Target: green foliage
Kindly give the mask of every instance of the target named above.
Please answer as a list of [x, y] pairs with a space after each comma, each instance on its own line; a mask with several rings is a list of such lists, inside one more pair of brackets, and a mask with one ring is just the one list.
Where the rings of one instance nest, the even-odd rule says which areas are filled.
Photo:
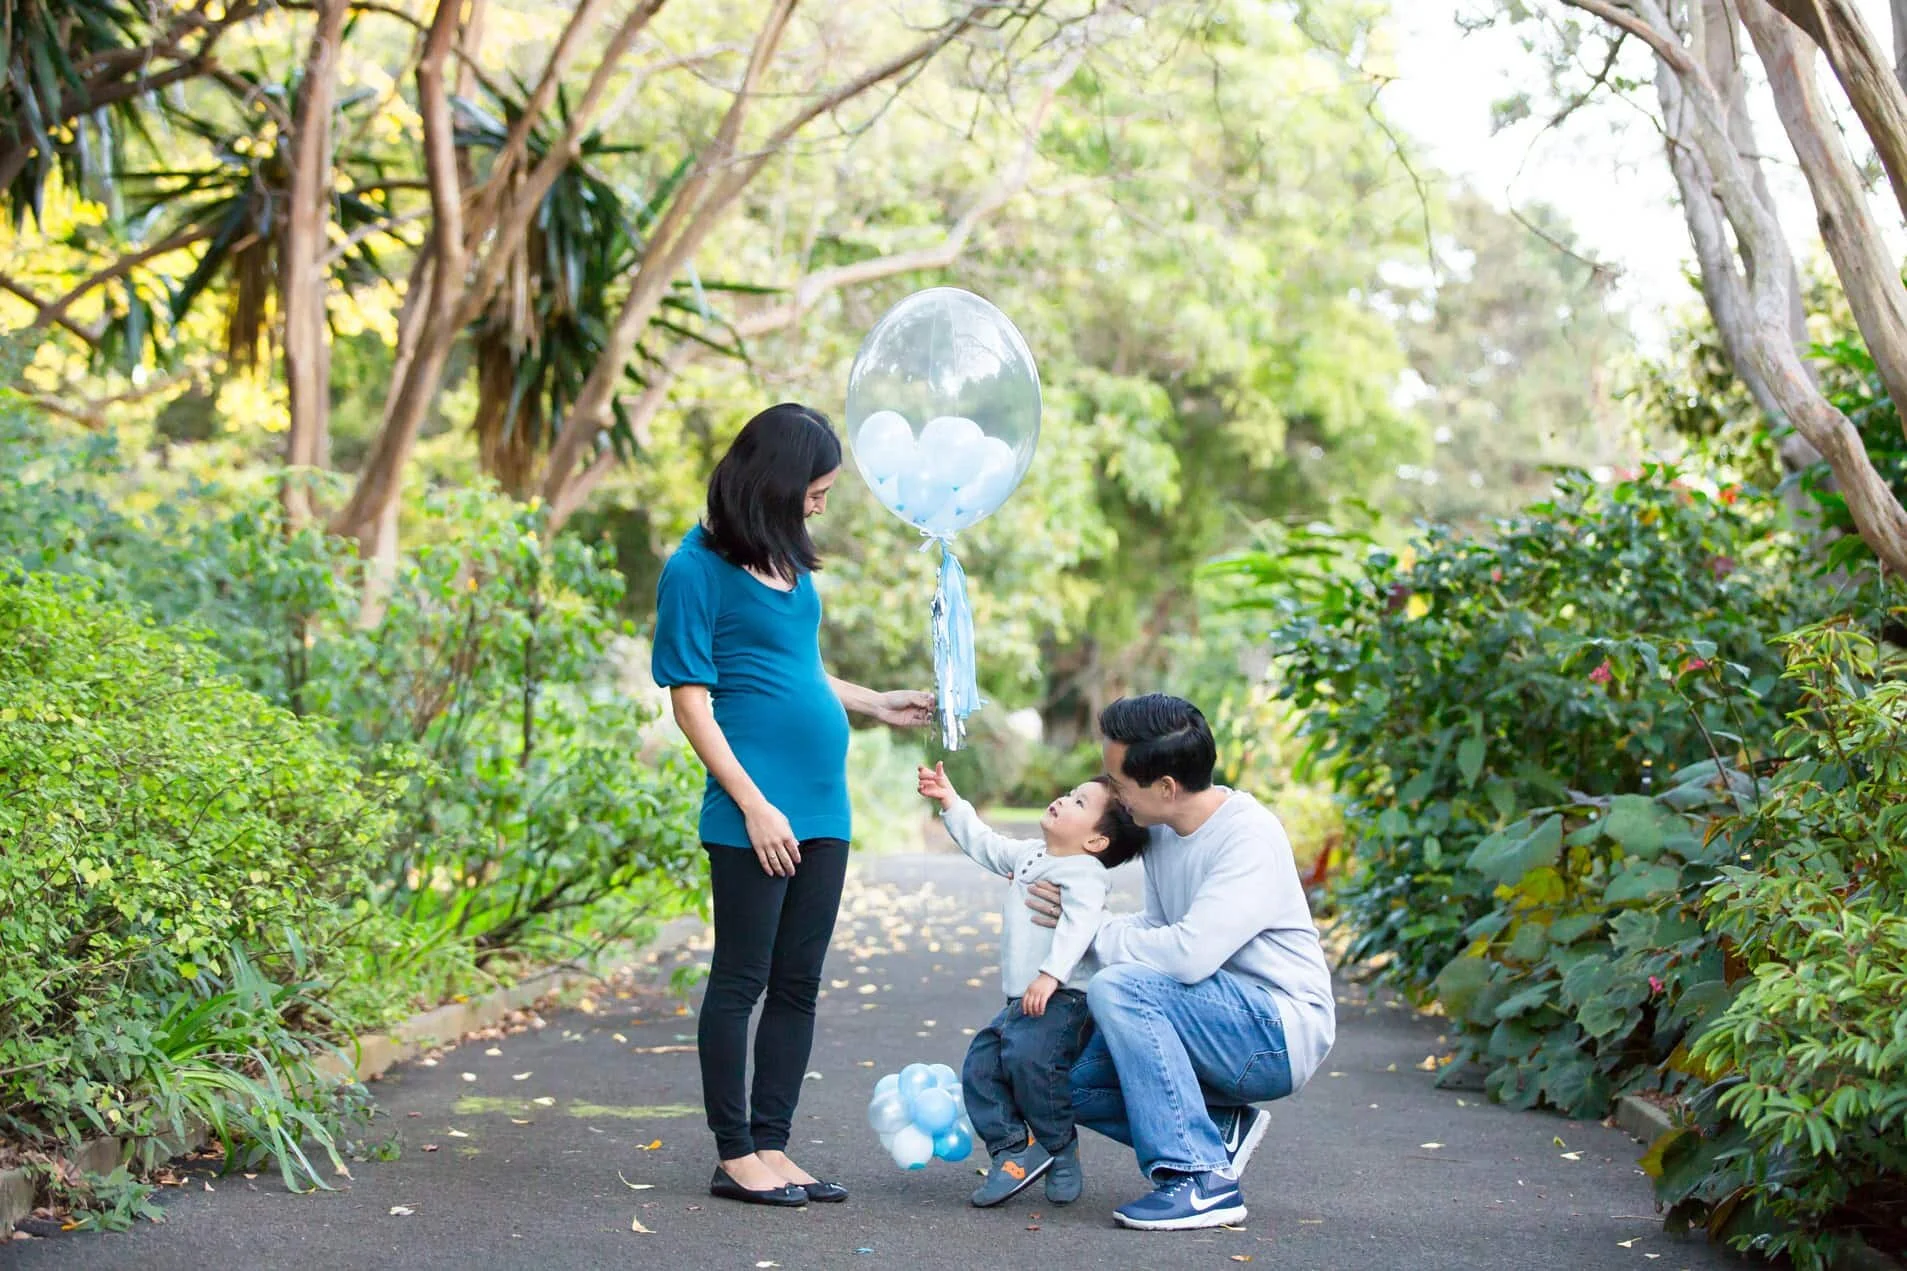
[[[0, 1023], [0, 1122], [13, 1134], [64, 1138], [147, 1128], [192, 1112], [266, 1134], [265, 1150], [281, 1154], [296, 1145], [291, 1126], [324, 1135], [303, 1077], [315, 1021], [303, 989], [283, 985], [326, 972], [346, 935], [348, 898], [360, 890], [390, 828], [389, 789], [369, 780], [321, 724], [299, 720], [224, 677], [204, 643], [158, 627], [136, 609], [100, 601], [96, 583], [20, 571], [15, 566], [0, 581], [0, 836], [0, 944], [17, 953], [0, 968], [0, 993], [10, 1005]], [[320, 1181], [304, 1157], [279, 1155], [289, 1180]], [[255, 1115], [220, 1100], [245, 1094], [268, 1094]], [[209, 998], [197, 985], [232, 987]]]
[[1522, 1108], [1544, 1102], [1573, 1117], [1600, 1118], [1615, 1095], [1640, 1090], [1678, 1090], [1688, 1081], [1685, 1044], [1728, 1003], [1723, 953], [1700, 919], [1702, 895], [1730, 847], [1707, 832], [1714, 816], [1754, 788], [1745, 774], [1709, 760], [1671, 775], [1660, 796], [1620, 795], [1537, 810], [1479, 843], [1465, 863], [1494, 888], [1495, 905], [1465, 931], [1470, 947], [1442, 968], [1435, 983], [1436, 996], [1463, 1035], [1456, 1061], [1477, 1061], [1489, 1069], [1486, 1087], [1492, 1097]]
[[1858, 625], [1839, 621], [1801, 630], [1788, 640], [1788, 676], [1802, 694], [1802, 708], [1776, 741], [1782, 761], [1762, 800], [1728, 823], [1721, 875], [1702, 898], [1700, 913], [1712, 937], [1741, 971], [1731, 1003], [1689, 1047], [1689, 1067], [1708, 1080], [1691, 1124], [1658, 1142], [1647, 1163], [1676, 1225], [1704, 1222], [1712, 1234], [1812, 1268], [1838, 1265], [1858, 1238], [1897, 1254], [1907, 1250], [1907, 1046], [1898, 1005], [1907, 995], [1907, 828], [1907, 684]]
[[[1340, 790], [1359, 868], [1340, 898], [1360, 934], [1354, 956], [1389, 955], [1389, 976], [1419, 995], [1471, 938], [1464, 933], [1495, 907], [1482, 870], [1468, 863], [1480, 844], [1536, 807], [1638, 790], [1650, 771], [1679, 769], [1770, 734], [1785, 704], [1770, 637], [1808, 602], [1763, 504], [1711, 496], [1654, 467], [1643, 478], [1604, 489], [1576, 476], [1563, 480], [1555, 497], [1477, 541], [1432, 527], [1405, 563], [1379, 549], [1353, 560], [1344, 540], [1312, 541], [1313, 556], [1294, 562], [1249, 557], [1232, 567], [1269, 578], [1298, 569], [1302, 588], [1280, 585], [1291, 615], [1276, 637], [1286, 694], [1307, 715], [1308, 761]], [[1695, 672], [1716, 661], [1740, 669], [1725, 693]], [[1531, 858], [1551, 850], [1548, 831], [1516, 849]]]
[[856, 849], [876, 851], [919, 851], [922, 844], [921, 827], [931, 814], [931, 807], [918, 796], [916, 770], [926, 759], [919, 743], [898, 737], [892, 730], [878, 727], [854, 730], [849, 740], [848, 776]]

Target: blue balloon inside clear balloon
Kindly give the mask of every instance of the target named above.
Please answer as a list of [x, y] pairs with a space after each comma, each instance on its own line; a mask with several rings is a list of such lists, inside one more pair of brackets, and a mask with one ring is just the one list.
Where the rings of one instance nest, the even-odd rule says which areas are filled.
[[1012, 322], [991, 303], [962, 289], [941, 287], [918, 292], [897, 303], [870, 331], [851, 370], [844, 421], [853, 457], [868, 486], [888, 509], [921, 531], [946, 539], [996, 511], [1017, 487], [1031, 463], [1038, 440], [1041, 394], [1037, 370], [1026, 342]]

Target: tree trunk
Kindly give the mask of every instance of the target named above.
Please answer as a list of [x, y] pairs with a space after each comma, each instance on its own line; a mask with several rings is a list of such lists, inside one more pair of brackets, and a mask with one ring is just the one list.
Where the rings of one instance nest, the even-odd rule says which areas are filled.
[[[1750, 118], [1745, 80], [1741, 66], [1743, 51], [1740, 27], [1736, 18], [1738, 0], [1701, 0], [1700, 12], [1691, 16], [1705, 69], [1727, 105], [1729, 134], [1742, 161], [1749, 168], [1754, 192], [1771, 214], [1778, 215]], [[1791, 333], [1797, 348], [1806, 356], [1811, 343], [1807, 337], [1805, 304], [1797, 264], [1785, 244], [1779, 260], [1772, 265], [1785, 270], [1791, 295], [1790, 314]], [[1751, 277], [1757, 265], [1752, 258], [1743, 261]]]
[[[328, 463], [328, 418], [330, 383], [330, 349], [326, 308], [329, 272], [326, 264], [333, 153], [332, 129], [342, 34], [348, 11], [348, 0], [314, 0], [316, 15], [296, 106], [281, 297], [285, 316], [285, 358], [290, 410], [285, 462], [292, 469], [322, 468]], [[287, 517], [294, 526], [304, 523], [312, 513], [309, 481], [295, 470], [284, 480], [283, 496]]]
[[[1761, 268], [1744, 282], [1732, 266], [1716, 282], [1747, 301], [1738, 330], [1744, 370], [1759, 379], [1780, 412], [1826, 458], [1858, 531], [1888, 572], [1907, 577], [1907, 513], [1874, 466], [1852, 422], [1824, 398], [1808, 374], [1789, 334], [1790, 299], [1784, 270]], [[1746, 258], [1772, 262], [1786, 249], [1778, 222], [1754, 193], [1752, 179], [1729, 133], [1726, 103], [1656, 0], [1634, 0], [1634, 8], [1623, 8], [1608, 0], [1564, 0], [1640, 38], [1655, 52], [1658, 61], [1657, 88], [1672, 136], [1691, 140], [1702, 161], [1713, 192]]]
[[1890, 0], [1890, 13], [1893, 35], [1896, 80], [1907, 92], [1907, 0]]
[[1805, 39], [1801, 31], [1762, 0], [1743, 0], [1741, 12], [1767, 73], [1782, 124], [1792, 142], [1815, 203], [1820, 231], [1863, 339], [1892, 401], [1907, 404], [1907, 295], [1896, 264], [1869, 209], [1860, 177], [1820, 94], [1814, 72], [1815, 47]]
[[1773, 7], [1806, 32], [1824, 52], [1869, 137], [1888, 176], [1898, 207], [1907, 214], [1907, 94], [1853, 0], [1769, 0]]
[[[400, 347], [400, 363], [389, 393], [383, 423], [348, 504], [332, 521], [331, 531], [358, 539], [367, 568], [375, 568], [381, 537], [395, 531], [395, 506], [401, 494], [402, 475], [423, 422], [427, 418], [460, 327], [454, 318], [464, 297], [467, 262], [464, 241], [463, 200], [446, 75], [447, 60], [458, 36], [462, 0], [439, 0], [416, 74], [425, 138], [425, 157], [433, 215], [429, 262], [413, 271], [414, 284], [429, 277], [429, 303], [416, 317], [416, 342], [407, 362]], [[409, 314], [416, 288], [404, 304]]]

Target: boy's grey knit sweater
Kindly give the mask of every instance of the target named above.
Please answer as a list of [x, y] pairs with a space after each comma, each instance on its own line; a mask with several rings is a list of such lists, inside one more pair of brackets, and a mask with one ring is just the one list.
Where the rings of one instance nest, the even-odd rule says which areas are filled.
[[[1010, 839], [988, 828], [964, 799], [943, 814], [943, 823], [966, 856], [1012, 882], [1003, 910], [1001, 960], [1002, 990], [1009, 999], [1020, 997], [1040, 973], [1051, 974], [1066, 987], [1084, 991], [1095, 965], [1090, 950], [1104, 912], [1110, 872], [1092, 855], [1054, 857], [1046, 853], [1043, 842]], [[1027, 887], [1041, 881], [1051, 881], [1062, 890], [1062, 917], [1057, 929], [1039, 926], [1025, 903]]]

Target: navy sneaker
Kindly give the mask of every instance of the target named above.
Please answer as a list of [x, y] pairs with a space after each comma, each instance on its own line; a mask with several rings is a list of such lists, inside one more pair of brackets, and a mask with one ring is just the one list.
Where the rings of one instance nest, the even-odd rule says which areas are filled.
[[1132, 1229], [1154, 1231], [1186, 1230], [1240, 1224], [1248, 1217], [1248, 1211], [1236, 1181], [1215, 1171], [1201, 1174], [1170, 1176], [1152, 1193], [1115, 1211], [1115, 1220], [1120, 1225]]
[[1268, 1130], [1272, 1117], [1266, 1110], [1247, 1105], [1220, 1114], [1216, 1121], [1228, 1158], [1228, 1166], [1225, 1172], [1234, 1180], [1240, 1179], [1252, 1155]]

